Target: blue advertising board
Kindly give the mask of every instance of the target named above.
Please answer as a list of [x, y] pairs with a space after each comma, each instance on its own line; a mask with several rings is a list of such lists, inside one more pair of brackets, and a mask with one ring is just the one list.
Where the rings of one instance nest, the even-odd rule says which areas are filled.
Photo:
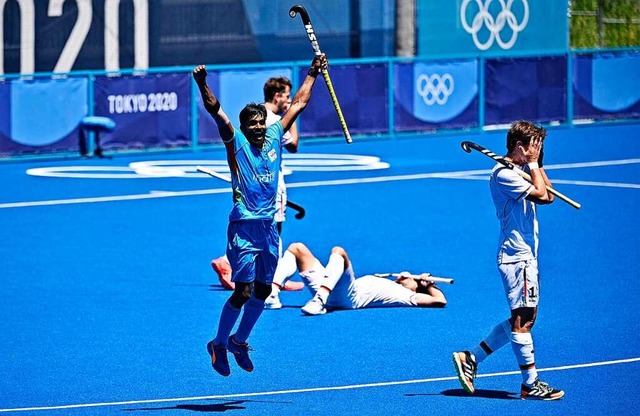
[[489, 53], [493, 55], [505, 55], [517, 52], [546, 53], [561, 53], [568, 50], [568, 2], [564, 0], [418, 0], [418, 55], [431, 57]]

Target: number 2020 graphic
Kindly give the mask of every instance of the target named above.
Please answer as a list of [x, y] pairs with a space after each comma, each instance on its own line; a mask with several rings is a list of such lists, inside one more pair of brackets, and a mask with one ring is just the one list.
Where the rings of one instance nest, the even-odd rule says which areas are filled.
[[[52, 72], [59, 73], [66, 73], [71, 71], [91, 27], [93, 13], [92, 0], [68, 0], [77, 2], [77, 19]], [[17, 0], [20, 12], [20, 73], [25, 74], [35, 73], [35, 0]], [[120, 50], [119, 37], [119, 10], [120, 0], [104, 0], [104, 68], [108, 71], [116, 71], [120, 70], [119, 55]], [[134, 16], [134, 69], [149, 69], [149, 11], [148, 0], [133, 0]], [[4, 10], [8, 0], [0, 0], [0, 74], [4, 74]], [[48, 17], [62, 17], [64, 0], [49, 0], [47, 12]]]

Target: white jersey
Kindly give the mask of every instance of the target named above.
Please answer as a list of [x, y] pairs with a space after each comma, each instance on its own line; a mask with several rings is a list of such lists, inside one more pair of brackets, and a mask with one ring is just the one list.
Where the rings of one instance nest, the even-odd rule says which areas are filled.
[[[274, 218], [276, 222], [281, 222], [285, 221], [285, 213], [287, 198], [286, 187], [283, 172], [284, 165], [282, 162], [281, 165], [277, 190], [276, 205], [276, 213]], [[268, 127], [281, 119], [282, 117], [267, 108], [266, 126]], [[288, 130], [282, 137], [281, 144], [284, 146], [288, 144], [293, 140], [291, 134]]]
[[490, 181], [490, 189], [492, 198], [500, 224], [500, 230], [497, 259], [499, 264], [513, 263], [537, 258], [538, 240], [538, 223], [535, 203], [525, 198], [533, 191], [534, 186], [525, 180], [516, 172], [499, 164], [492, 169]]
[[352, 293], [352, 300], [354, 308], [392, 307], [411, 306], [417, 306], [416, 293], [391, 280], [371, 275], [367, 275], [356, 279], [352, 284], [353, 288]]
[[329, 281], [324, 267], [317, 259], [311, 269], [300, 273], [300, 274], [313, 296], [322, 285], [332, 288], [325, 305], [330, 309], [357, 309], [362, 308], [385, 307], [417, 306], [416, 293], [389, 279], [368, 275], [355, 279], [354, 272], [351, 264], [336, 281]]

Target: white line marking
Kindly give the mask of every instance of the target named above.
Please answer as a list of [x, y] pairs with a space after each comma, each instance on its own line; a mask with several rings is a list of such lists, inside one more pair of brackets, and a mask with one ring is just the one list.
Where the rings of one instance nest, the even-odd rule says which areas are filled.
[[[314, 392], [356, 389], [378, 387], [417, 384], [433, 382], [457, 380], [458, 376], [446, 376], [433, 378], [387, 382], [348, 385], [328, 387], [322, 387], [298, 389], [232, 394], [208, 396], [201, 396], [161, 399], [134, 400], [126, 401], [80, 404], [39, 407], [17, 408], [0, 409], [0, 412], [18, 412], [27, 411], [50, 410], [129, 405], [175, 402], [192, 401], [246, 397], [266, 396]], [[570, 365], [537, 369], [538, 372], [558, 371], [619, 364], [631, 363], [640, 361], [640, 357], [635, 358]], [[495, 377], [521, 374], [519, 370], [486, 374], [479, 374], [477, 378]]]
[[[214, 189], [188, 191], [164, 192], [156, 191], [150, 193], [107, 197], [96, 197], [23, 202], [5, 203], [0, 204], [0, 209], [7, 208], [18, 208], [40, 206], [72, 204], [105, 202], [185, 196], [204, 195], [231, 192], [230, 188]], [[294, 188], [371, 183], [394, 181], [415, 180], [435, 178], [446, 179], [467, 179], [478, 180], [483, 179], [473, 176], [478, 175], [489, 174], [491, 169], [444, 172], [375, 177], [367, 178], [301, 182], [295, 183], [288, 183], [287, 187]], [[571, 168], [608, 166], [640, 163], [640, 159], [617, 160], [551, 165], [545, 166], [545, 170], [551, 170]], [[563, 180], [554, 180], [553, 183], [587, 186], [613, 187], [635, 189], [640, 189], [640, 185], [608, 182], [573, 181]]]

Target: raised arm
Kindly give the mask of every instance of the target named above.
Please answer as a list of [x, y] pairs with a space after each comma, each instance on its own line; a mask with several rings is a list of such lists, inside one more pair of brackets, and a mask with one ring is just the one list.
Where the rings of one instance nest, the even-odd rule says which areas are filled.
[[[291, 153], [297, 153], [299, 140], [299, 136], [296, 122], [293, 122], [288, 131], [289, 135], [289, 138], [284, 146], [287, 151]], [[287, 112], [288, 112], [291, 106], [291, 100], [286, 105], [283, 116]]]
[[533, 138], [527, 151], [525, 154], [528, 165], [530, 168], [530, 174], [534, 188], [534, 190], [528, 195], [527, 199], [539, 204], [551, 204], [554, 200], [554, 196], [546, 190], [546, 186], [552, 186], [543, 168], [539, 166], [539, 158], [542, 147], [543, 140], [539, 138]]
[[281, 120], [282, 125], [285, 131], [288, 131], [299, 115], [306, 107], [310, 99], [312, 89], [318, 75], [324, 70], [328, 69], [328, 62], [326, 57], [323, 53], [321, 56], [315, 56], [307, 75], [304, 80], [302, 85], [298, 90], [292, 100], [291, 106]]
[[234, 134], [234, 129], [227, 115], [222, 111], [220, 103], [207, 84], [206, 78], [207, 76], [207, 71], [205, 65], [198, 65], [193, 71], [193, 76], [200, 92], [205, 108], [212, 117], [216, 123], [221, 137], [226, 146], [229, 146]]

